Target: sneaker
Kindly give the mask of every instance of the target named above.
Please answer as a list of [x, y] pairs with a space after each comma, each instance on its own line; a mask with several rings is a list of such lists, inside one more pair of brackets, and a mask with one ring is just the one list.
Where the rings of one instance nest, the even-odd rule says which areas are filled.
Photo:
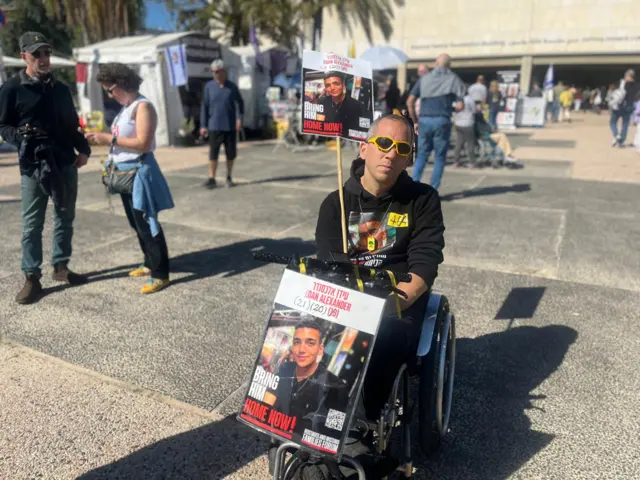
[[15, 298], [16, 302], [19, 304], [29, 304], [33, 303], [38, 300], [42, 292], [42, 287], [38, 276], [30, 274], [26, 276], [26, 280], [24, 285], [18, 293]]
[[151, 278], [148, 283], [143, 286], [140, 290], [140, 293], [145, 294], [149, 294], [157, 292], [169, 285], [169, 279], [159, 279]]
[[611, 146], [614, 147], [616, 147], [619, 143], [619, 139], [614, 137], [612, 140]]
[[214, 189], [217, 187], [216, 180], [213, 178], [209, 178], [203, 185], [205, 188], [210, 189]]
[[231, 177], [228, 177], [226, 181], [226, 187], [230, 188], [231, 187], [235, 186], [235, 184], [232, 180]]
[[84, 284], [88, 282], [88, 278], [84, 275], [79, 274], [75, 273], [68, 268], [67, 264], [63, 263], [59, 263], [54, 266], [54, 271], [52, 276], [53, 280], [62, 282], [66, 283], [70, 285], [79, 285]]
[[142, 265], [129, 272], [129, 276], [134, 277], [139, 277], [148, 276], [151, 274], [151, 270], [143, 265]]

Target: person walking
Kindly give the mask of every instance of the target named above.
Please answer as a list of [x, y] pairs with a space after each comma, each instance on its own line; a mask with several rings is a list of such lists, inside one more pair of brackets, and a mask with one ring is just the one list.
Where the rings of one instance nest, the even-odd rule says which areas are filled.
[[130, 272], [129, 276], [138, 277], [150, 276], [149, 280], [139, 291], [144, 294], [154, 293], [166, 287], [169, 283], [169, 254], [164, 232], [158, 220], [159, 211], [173, 208], [174, 204], [170, 189], [153, 153], [156, 145], [155, 137], [157, 125], [157, 113], [152, 103], [138, 91], [143, 80], [129, 67], [120, 63], [100, 65], [97, 79], [108, 96], [116, 100], [122, 107], [111, 127], [111, 133], [87, 133], [86, 137], [90, 142], [101, 145], [110, 145], [109, 163], [113, 162], [119, 171], [125, 171], [137, 168], [131, 193], [121, 193], [121, 198], [126, 215], [130, 225], [137, 235], [139, 244], [144, 257], [143, 264]]
[[[412, 176], [415, 181], [420, 181], [426, 164], [432, 150], [435, 150], [434, 168], [430, 182], [431, 186], [437, 190], [440, 185], [445, 165], [451, 130], [451, 118], [453, 110], [460, 111], [463, 107], [462, 100], [466, 92], [465, 86], [461, 79], [450, 70], [451, 58], [446, 54], [440, 54], [436, 60], [435, 69], [423, 77], [415, 84], [407, 101], [407, 107], [417, 129], [419, 149]], [[420, 113], [415, 112], [415, 99], [420, 97]]]
[[560, 120], [561, 122], [565, 120], [571, 123], [571, 110], [574, 104], [574, 96], [573, 89], [567, 85], [562, 92], [559, 99], [560, 104], [561, 108]]
[[[635, 108], [636, 97], [640, 89], [635, 79], [636, 75], [634, 70], [630, 69], [625, 72], [624, 78], [621, 80], [619, 88], [612, 93], [609, 104], [611, 110], [610, 123], [610, 129], [613, 135], [612, 146], [623, 148], [626, 139], [631, 116]], [[621, 130], [618, 130], [618, 124], [621, 119]]]
[[234, 161], [237, 155], [237, 132], [241, 131], [244, 112], [244, 102], [236, 84], [227, 79], [225, 67], [223, 60], [214, 60], [211, 64], [213, 79], [205, 84], [200, 116], [200, 136], [209, 138], [209, 178], [203, 186], [210, 189], [216, 188], [216, 174], [220, 147], [224, 144], [226, 159], [227, 173], [226, 186], [231, 188], [234, 184], [232, 178], [232, 172]]
[[26, 67], [6, 82], [0, 90], [0, 135], [5, 141], [19, 148], [19, 160], [21, 192], [22, 242], [22, 269], [27, 279], [15, 298], [18, 304], [31, 304], [42, 296], [41, 269], [43, 259], [42, 236], [48, 199], [52, 198], [54, 206], [54, 223], [52, 256], [53, 280], [75, 285], [87, 283], [88, 277], [72, 272], [68, 267], [72, 252], [72, 242], [78, 184], [78, 169], [87, 164], [91, 151], [88, 143], [79, 129], [79, 120], [69, 88], [50, 73], [52, 48], [44, 35], [38, 32], [26, 32], [19, 39], [20, 56]]

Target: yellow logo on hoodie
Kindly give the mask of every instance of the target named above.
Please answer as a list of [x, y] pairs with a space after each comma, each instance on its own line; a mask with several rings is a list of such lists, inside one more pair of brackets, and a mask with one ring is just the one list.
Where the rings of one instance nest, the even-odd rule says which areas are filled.
[[408, 213], [403, 214], [395, 213], [391, 212], [389, 215], [387, 223], [388, 226], [399, 228], [408, 227]]

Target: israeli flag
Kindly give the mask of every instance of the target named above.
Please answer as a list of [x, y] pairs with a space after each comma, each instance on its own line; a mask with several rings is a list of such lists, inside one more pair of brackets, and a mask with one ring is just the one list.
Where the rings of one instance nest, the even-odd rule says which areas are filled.
[[550, 64], [547, 70], [545, 75], [543, 89], [548, 89], [553, 87], [554, 75], [554, 71], [553, 64]]
[[187, 71], [185, 46], [181, 44], [167, 47], [165, 54], [170, 80], [170, 85], [176, 87], [186, 85], [188, 82], [188, 76]]

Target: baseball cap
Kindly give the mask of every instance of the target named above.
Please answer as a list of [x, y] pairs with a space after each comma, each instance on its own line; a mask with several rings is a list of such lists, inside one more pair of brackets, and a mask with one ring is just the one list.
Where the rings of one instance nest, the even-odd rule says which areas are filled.
[[224, 69], [225, 66], [223, 60], [219, 59], [217, 59], [211, 62], [211, 69]]
[[23, 52], [33, 53], [39, 48], [43, 46], [51, 47], [44, 35], [38, 32], [26, 32], [20, 37], [19, 44], [20, 50]]

